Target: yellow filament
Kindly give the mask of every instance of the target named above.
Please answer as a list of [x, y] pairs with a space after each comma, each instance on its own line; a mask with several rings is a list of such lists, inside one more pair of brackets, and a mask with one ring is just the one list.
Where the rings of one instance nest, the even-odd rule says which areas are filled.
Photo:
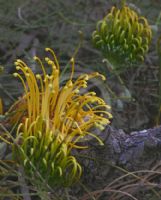
[[60, 70], [60, 67], [56, 56], [53, 50], [49, 48], [45, 48], [45, 49], [48, 53], [49, 51], [53, 57], [56, 64], [57, 69]]
[[44, 87], [42, 78], [40, 74], [37, 74], [36, 77], [40, 82], [40, 86], [41, 84], [40, 89], [41, 87], [40, 92], [43, 93], [44, 93]]
[[36, 61], [39, 63], [42, 69], [44, 77], [46, 76], [46, 72], [43, 64], [39, 57], [35, 56], [34, 59]]
[[18, 63], [17, 68], [20, 69], [21, 69], [25, 76], [30, 90], [30, 102], [32, 103], [30, 103], [33, 107], [32, 112], [33, 116], [33, 120], [34, 120], [36, 116], [36, 112], [38, 115], [39, 111], [39, 88], [38, 88], [36, 80], [34, 75], [32, 71], [23, 61], [19, 60], [17, 60], [17, 65]]
[[27, 88], [23, 79], [24, 78], [20, 77], [22, 76], [17, 73], [12, 74], [16, 77], [18, 77], [21, 81], [23, 85], [26, 95], [27, 102], [28, 110], [29, 118], [31, 118], [31, 109], [30, 98], [29, 97]]
[[45, 119], [49, 120], [49, 97], [50, 93], [48, 85], [49, 85], [49, 77], [50, 76], [46, 75], [44, 80], [45, 84], [44, 89], [44, 93], [42, 95], [42, 100], [41, 109], [42, 117]]
[[74, 64], [75, 66], [74, 58], [71, 58], [70, 63], [71, 61], [72, 67], [72, 72], [71, 73], [70, 80], [72, 80], [74, 72]]

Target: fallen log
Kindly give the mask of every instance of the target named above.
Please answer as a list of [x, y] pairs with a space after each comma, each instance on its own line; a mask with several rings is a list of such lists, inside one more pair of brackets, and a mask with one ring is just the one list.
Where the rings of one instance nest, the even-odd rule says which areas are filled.
[[121, 174], [123, 174], [119, 172], [132, 172], [140, 170], [145, 170], [152, 169], [161, 159], [161, 125], [150, 129], [139, 131], [132, 132], [128, 134], [122, 130], [118, 130], [111, 127], [107, 127], [104, 132], [100, 133], [100, 138], [104, 141], [104, 146], [100, 146], [96, 141], [92, 140], [88, 141], [89, 148], [85, 150], [81, 151], [81, 155], [78, 155], [80, 162], [83, 166], [84, 172], [83, 178], [84, 182], [88, 182], [91, 189], [93, 181], [97, 184], [94, 187], [100, 188]]
[[105, 130], [105, 134], [109, 135], [108, 136], [107, 138], [104, 138], [104, 142], [105, 146], [104, 149], [106, 153], [106, 155], [109, 155], [108, 158], [110, 160], [112, 159], [113, 162], [125, 167], [129, 169], [130, 170], [137, 170], [140, 168], [144, 167], [148, 168], [160, 159], [161, 151], [161, 126], [157, 127], [155, 127], [150, 129], [139, 131], [132, 132], [129, 134], [126, 133], [122, 130], [117, 130], [110, 127]]

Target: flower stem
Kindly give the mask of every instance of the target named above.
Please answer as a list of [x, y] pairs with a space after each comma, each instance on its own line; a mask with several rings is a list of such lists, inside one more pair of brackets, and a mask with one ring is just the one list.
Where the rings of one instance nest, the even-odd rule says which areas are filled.
[[121, 3], [121, 4], [123, 8], [126, 4], [126, 0], [122, 0]]

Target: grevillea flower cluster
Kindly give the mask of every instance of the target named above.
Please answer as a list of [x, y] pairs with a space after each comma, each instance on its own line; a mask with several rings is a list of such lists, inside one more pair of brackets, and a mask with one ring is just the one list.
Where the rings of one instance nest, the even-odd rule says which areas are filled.
[[143, 61], [145, 53], [148, 51], [150, 42], [152, 37], [152, 32], [150, 27], [147, 21], [144, 17], [138, 15], [135, 11], [131, 9], [127, 6], [123, 6], [121, 9], [115, 8], [117, 7], [112, 7], [111, 11], [100, 21], [97, 24], [96, 30], [94, 31], [92, 36], [93, 42], [96, 47], [101, 50], [105, 57], [112, 63], [118, 64], [127, 63], [135, 63], [139, 61]]
[[[96, 138], [100, 144], [103, 144], [99, 137], [90, 132], [91, 128], [95, 127], [103, 130], [106, 125], [109, 124], [109, 120], [112, 116], [109, 112], [110, 107], [100, 97], [96, 96], [95, 92], [80, 92], [82, 88], [87, 88], [87, 81], [95, 77], [99, 77], [105, 80], [104, 76], [98, 73], [85, 74], [79, 75], [75, 80], [74, 75], [74, 59], [70, 59], [71, 69], [71, 74], [65, 84], [61, 85], [60, 82], [60, 67], [54, 52], [49, 48], [45, 48], [49, 55], [43, 62], [39, 57], [34, 57], [34, 59], [42, 69], [42, 74], [34, 74], [30, 67], [25, 64], [22, 60], [18, 59], [15, 63], [18, 72], [13, 75], [19, 78], [23, 85], [25, 93], [10, 109], [8, 113], [10, 113], [10, 123], [19, 123], [17, 130], [16, 138], [13, 144], [13, 155], [15, 160], [24, 166], [25, 171], [29, 174], [33, 176], [38, 172], [40, 176], [51, 184], [56, 185], [62, 185], [67, 186], [73, 183], [79, 179], [82, 173], [82, 168], [75, 157], [71, 153], [72, 148], [87, 148], [81, 142], [87, 135]], [[48, 74], [45, 69], [45, 64], [51, 66], [51, 74]]]

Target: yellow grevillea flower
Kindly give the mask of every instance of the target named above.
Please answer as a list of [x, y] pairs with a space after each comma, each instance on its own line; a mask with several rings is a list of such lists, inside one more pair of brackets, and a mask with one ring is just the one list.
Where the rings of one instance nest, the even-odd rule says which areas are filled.
[[117, 7], [112, 7], [112, 8], [108, 15], [106, 16], [100, 21], [97, 24], [96, 30], [93, 33], [92, 38], [95, 46], [103, 52], [104, 56], [108, 58], [111, 63], [116, 63], [120, 64], [127, 63], [133, 63], [144, 60], [144, 54], [148, 51], [150, 42], [152, 37], [152, 32], [150, 27], [147, 21], [144, 17], [138, 15], [135, 11], [131, 9], [127, 6], [123, 6], [121, 9], [115, 8]]
[[31, 69], [23, 61], [18, 59], [15, 63], [16, 68], [20, 73], [14, 73], [14, 77], [19, 77], [24, 87], [25, 92], [24, 96], [15, 103], [9, 110], [10, 122], [20, 122], [17, 131], [16, 143], [13, 144], [13, 153], [16, 160], [24, 165], [25, 169], [31, 174], [38, 171], [42, 177], [48, 179], [48, 181], [54, 184], [68, 185], [76, 181], [80, 176], [82, 172], [81, 167], [74, 156], [71, 155], [71, 148], [83, 148], [85, 147], [77, 144], [87, 135], [94, 137], [102, 144], [102, 141], [95, 135], [90, 132], [90, 128], [95, 127], [103, 129], [105, 125], [109, 124], [109, 120], [112, 116], [107, 110], [111, 108], [106, 103], [93, 92], [80, 92], [81, 89], [87, 87], [87, 81], [92, 78], [97, 77], [104, 79], [104, 76], [98, 73], [85, 74], [78, 76], [76, 80], [73, 80], [74, 70], [74, 58], [71, 59], [72, 72], [66, 83], [62, 85], [60, 83], [60, 66], [54, 53], [50, 48], [46, 48], [46, 51], [50, 53], [50, 57], [45, 57], [45, 61], [52, 69], [51, 75], [46, 73], [44, 64], [38, 57], [34, 57], [34, 60], [37, 61], [42, 69], [42, 74], [34, 74]]

